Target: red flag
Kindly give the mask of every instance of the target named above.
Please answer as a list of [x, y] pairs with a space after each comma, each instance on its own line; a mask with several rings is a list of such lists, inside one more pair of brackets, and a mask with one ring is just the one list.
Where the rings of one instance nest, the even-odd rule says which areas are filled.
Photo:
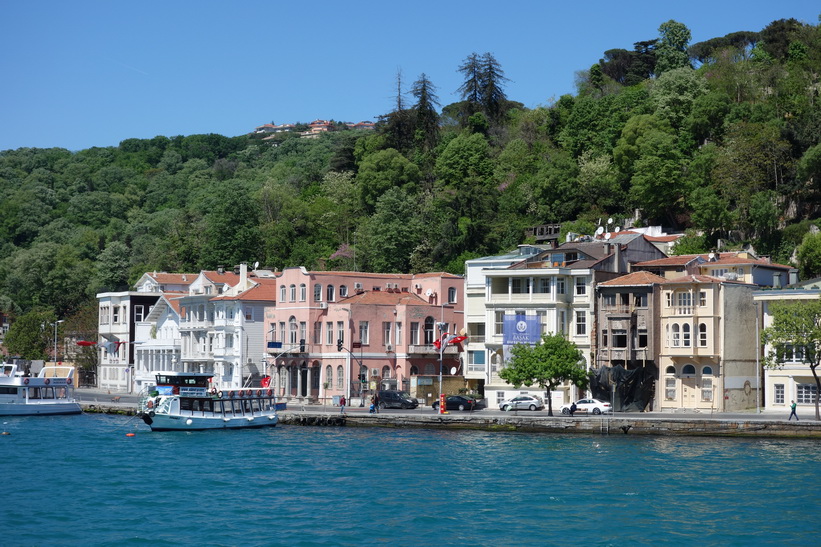
[[271, 378], [268, 376], [266, 376], [262, 378], [260, 383], [262, 388], [267, 388], [269, 387]]
[[455, 337], [451, 339], [449, 343], [453, 344], [457, 344], [467, 339], [467, 336], [463, 335], [459, 335], [461, 336], [455, 336]]

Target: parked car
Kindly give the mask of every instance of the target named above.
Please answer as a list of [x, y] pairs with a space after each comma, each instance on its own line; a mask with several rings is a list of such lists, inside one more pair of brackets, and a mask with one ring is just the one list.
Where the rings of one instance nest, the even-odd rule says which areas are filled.
[[[612, 407], [610, 403], [591, 398], [589, 399], [583, 399], [575, 402], [576, 408], [575, 412], [590, 413], [597, 415], [604, 413], [612, 413]], [[562, 414], [570, 415], [570, 410], [573, 403], [562, 405], [561, 410]]]
[[[478, 405], [477, 401], [473, 397], [457, 395], [446, 396], [445, 403], [446, 410], [457, 410], [461, 411], [468, 410], [474, 410]], [[437, 400], [432, 403], [432, 407], [436, 410], [438, 410], [441, 402]]]
[[541, 410], [545, 408], [543, 400], [539, 396], [525, 395], [519, 395], [501, 403], [499, 408], [503, 411], [520, 410]]
[[417, 408], [418, 402], [416, 399], [411, 397], [409, 393], [403, 391], [393, 390], [381, 390], [378, 392], [379, 404], [379, 408], [382, 409], [390, 408], [411, 409]]

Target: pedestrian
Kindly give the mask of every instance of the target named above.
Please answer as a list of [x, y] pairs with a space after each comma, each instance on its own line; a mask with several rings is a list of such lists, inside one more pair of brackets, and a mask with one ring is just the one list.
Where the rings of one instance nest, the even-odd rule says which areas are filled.
[[570, 416], [574, 416], [575, 411], [577, 410], [577, 406], [575, 402], [574, 401], [571, 405], [569, 410]]
[[375, 413], [376, 410], [375, 397], [376, 396], [372, 396], [371, 399], [371, 403], [369, 409], [369, 413]]
[[375, 408], [376, 413], [379, 413], [379, 398], [378, 393], [374, 393], [373, 399], [373, 403]]
[[791, 411], [788, 421], [794, 416], [795, 416], [796, 420], [799, 421], [799, 419], [796, 413], [796, 406], [797, 406], [794, 400], [793, 400], [790, 405]]
[[345, 409], [346, 401], [344, 394], [339, 400], [340, 411], [340, 415], [345, 413]]

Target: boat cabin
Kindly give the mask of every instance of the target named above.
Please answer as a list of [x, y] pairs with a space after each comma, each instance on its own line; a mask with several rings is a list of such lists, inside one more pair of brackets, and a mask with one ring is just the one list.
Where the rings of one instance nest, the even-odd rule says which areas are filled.
[[151, 391], [155, 391], [161, 395], [179, 395], [185, 397], [202, 397], [207, 396], [209, 384], [213, 375], [206, 373], [188, 373], [171, 371], [169, 372], [160, 372], [155, 375], [156, 383], [156, 387]]

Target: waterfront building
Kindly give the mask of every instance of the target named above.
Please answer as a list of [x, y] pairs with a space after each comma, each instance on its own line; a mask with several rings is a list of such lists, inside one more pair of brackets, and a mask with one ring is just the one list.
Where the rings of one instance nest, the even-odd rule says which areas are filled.
[[522, 324], [529, 332], [529, 343], [534, 344], [543, 333], [560, 333], [565, 335], [583, 352], [588, 370], [593, 366], [592, 357], [595, 353], [595, 288], [598, 283], [621, 276], [629, 270], [631, 264], [663, 257], [663, 253], [640, 233], [609, 233], [596, 238], [587, 236], [558, 246], [523, 245], [514, 253], [466, 261], [465, 295], [468, 301], [467, 316], [469, 343], [467, 349], [468, 379], [474, 381], [484, 393], [489, 406], [496, 406], [502, 401], [521, 392], [552, 398], [554, 409], [582, 395], [574, 386], [566, 386], [550, 394], [540, 392], [536, 386], [530, 388], [508, 385], [497, 375], [507, 360], [506, 346], [512, 345], [512, 327]]
[[141, 321], [135, 323], [135, 357], [133, 371], [133, 391], [139, 394], [147, 385], [154, 385], [156, 371], [182, 371], [181, 362], [180, 311], [179, 297], [185, 294], [181, 292], [164, 292]]
[[[779, 355], [779, 361], [777, 367], [769, 368], [764, 364], [764, 356], [768, 355], [773, 348], [769, 346], [764, 346], [760, 360], [761, 369], [759, 373], [763, 378], [763, 395], [760, 401], [761, 407], [767, 410], [776, 410], [783, 411], [785, 416], [789, 414], [789, 403], [794, 400], [796, 404], [812, 410], [813, 415], [817, 388], [814, 378], [800, 346], [787, 346]], [[753, 296], [760, 323], [758, 331], [772, 325], [772, 316], [769, 305], [773, 302], [811, 300], [821, 298], [821, 279], [817, 278], [782, 288], [754, 291]]]
[[438, 375], [441, 368], [446, 377], [462, 377], [457, 346], [447, 346], [441, 355], [435, 345], [443, 332], [455, 333], [464, 328], [462, 293], [463, 277], [444, 273], [412, 274], [387, 274], [356, 272], [310, 271], [300, 267], [284, 269], [277, 277], [277, 303], [266, 314], [268, 347], [264, 365], [272, 377], [272, 385], [280, 397], [301, 401], [332, 401], [343, 395], [347, 398], [367, 398], [377, 389], [401, 389], [426, 400], [438, 392]]
[[659, 326], [661, 338], [658, 360], [661, 381], [657, 382], [655, 410], [671, 410], [682, 409], [708, 411], [735, 411], [755, 408], [758, 394], [757, 368], [758, 344], [755, 338], [756, 318], [752, 295], [755, 285], [708, 276], [693, 274], [667, 280], [660, 285]]

